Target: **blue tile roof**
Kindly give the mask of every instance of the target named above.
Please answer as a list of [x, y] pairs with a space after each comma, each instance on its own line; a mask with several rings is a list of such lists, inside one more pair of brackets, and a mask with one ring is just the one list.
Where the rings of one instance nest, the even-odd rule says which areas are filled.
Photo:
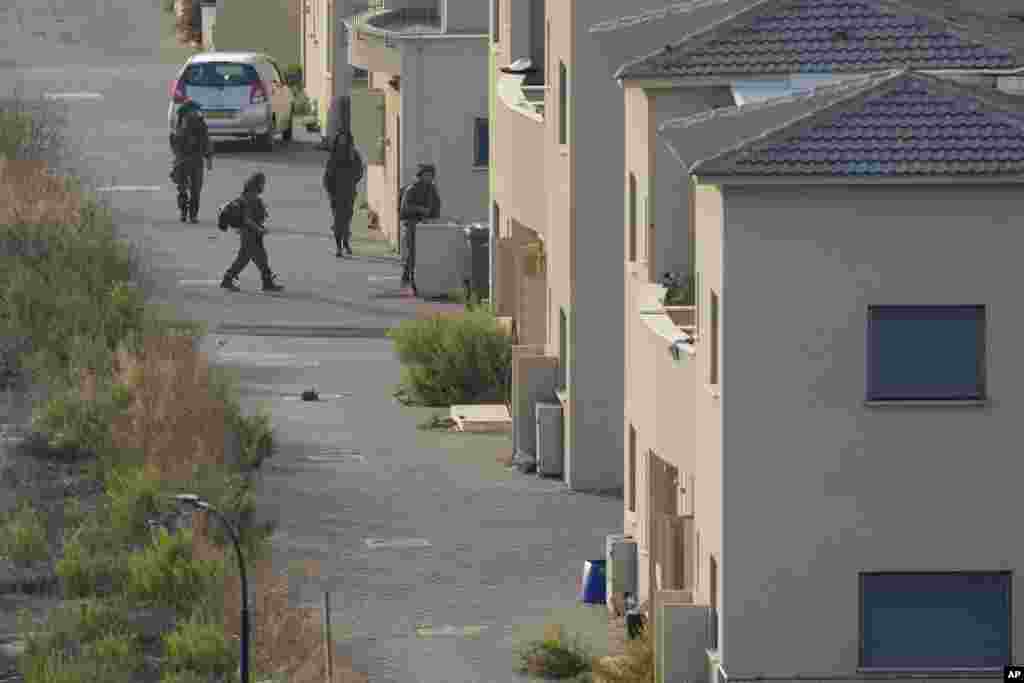
[[970, 35], [962, 26], [893, 0], [760, 0], [753, 5], [717, 23], [683, 37], [680, 41], [622, 66], [615, 76], [619, 78], [682, 76], [731, 76], [800, 73], [852, 73], [904, 67], [925, 70], [956, 69], [1012, 69], [1024, 66], [1024, 59], [1011, 48], [998, 46], [989, 36]]
[[[915, 176], [992, 176], [1024, 174], [1024, 99], [959, 84], [943, 78], [903, 70], [824, 89], [809, 96], [805, 113], [690, 167], [693, 174], [700, 176], [868, 176], [880, 177]], [[760, 103], [757, 107], [740, 107], [692, 117], [695, 130], [708, 119], [725, 116], [743, 117], [768, 108], [784, 106], [785, 97]], [[688, 134], [699, 135], [699, 129]]]

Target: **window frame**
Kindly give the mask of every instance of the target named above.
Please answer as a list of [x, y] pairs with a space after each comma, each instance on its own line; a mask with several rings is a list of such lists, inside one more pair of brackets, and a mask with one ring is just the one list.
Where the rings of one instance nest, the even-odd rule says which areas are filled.
[[630, 423], [628, 437], [628, 458], [629, 464], [627, 473], [629, 490], [627, 496], [628, 511], [632, 513], [636, 512], [637, 466], [637, 433], [634, 425]]
[[629, 235], [629, 261], [633, 263], [637, 261], [637, 183], [636, 174], [630, 170], [628, 176], [627, 203], [628, 213]]
[[[948, 405], [983, 404], [989, 399], [987, 376], [988, 353], [987, 342], [988, 311], [986, 305], [937, 305], [933, 304], [921, 305], [898, 305], [871, 305], [867, 306], [865, 388], [865, 401], [867, 405], [907, 404], [926, 405]], [[880, 311], [896, 312], [901, 310], [912, 315], [928, 311], [940, 311], [944, 309], [951, 312], [973, 310], [978, 311], [978, 346], [980, 353], [976, 360], [978, 384], [980, 390], [978, 395], [952, 395], [944, 397], [898, 396], [891, 394], [886, 394], [884, 388], [879, 390], [875, 367], [878, 352], [873, 333], [874, 313]]]
[[709, 350], [708, 384], [716, 390], [720, 385], [721, 362], [719, 346], [721, 337], [720, 328], [721, 309], [720, 297], [714, 289], [709, 288], [709, 328], [708, 332]]
[[568, 89], [568, 68], [563, 60], [559, 60], [559, 70], [558, 95], [559, 99], [558, 114], [558, 144], [564, 146], [568, 144], [569, 135], [568, 130], [569, 126], [568, 117], [569, 98]]
[[966, 668], [926, 667], [908, 667], [898, 668], [865, 666], [865, 646], [864, 629], [865, 625], [864, 580], [866, 576], [972, 576], [1006, 576], [1007, 615], [1007, 662], [1012, 663], [1014, 658], [1013, 603], [1013, 594], [1014, 572], [1010, 570], [954, 570], [948, 571], [926, 570], [902, 570], [900, 571], [862, 571], [858, 573], [857, 581], [858, 619], [858, 658], [857, 671], [865, 673], [882, 673], [891, 672], [908, 673], [912, 672], [929, 673], [954, 672], [986, 672], [1002, 670], [1003, 666], [995, 667], [970, 667]]
[[568, 387], [568, 368], [569, 362], [568, 355], [569, 351], [568, 336], [568, 316], [564, 307], [559, 306], [559, 360], [558, 379], [560, 392], [565, 392]]
[[501, 0], [492, 0], [492, 8], [494, 19], [494, 25], [492, 28], [492, 41], [494, 45], [500, 44], [501, 34]]
[[[489, 121], [487, 117], [483, 117], [475, 116], [473, 126], [473, 144], [474, 150], [473, 169], [484, 169], [489, 168], [490, 139], [489, 136]], [[485, 145], [480, 139], [481, 128], [483, 128], [486, 136]], [[482, 155], [487, 158], [482, 159]]]

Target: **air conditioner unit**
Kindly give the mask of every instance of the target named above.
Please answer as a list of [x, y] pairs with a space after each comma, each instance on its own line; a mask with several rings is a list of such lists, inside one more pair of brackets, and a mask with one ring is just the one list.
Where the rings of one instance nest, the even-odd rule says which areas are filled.
[[613, 601], [617, 598], [623, 600], [627, 592], [638, 598], [637, 565], [637, 543], [633, 538], [625, 535], [606, 535], [606, 588], [607, 604], [611, 610], [614, 605]]
[[560, 476], [563, 472], [563, 460], [562, 407], [560, 403], [545, 403], [537, 402], [536, 407], [536, 425], [537, 471], [539, 475], [548, 476]]
[[711, 649], [709, 607], [689, 603], [689, 591], [661, 591], [654, 603], [656, 612], [654, 620], [655, 652], [655, 683], [675, 683], [679, 681], [714, 683], [725, 683], [717, 680], [720, 670], [718, 653]]

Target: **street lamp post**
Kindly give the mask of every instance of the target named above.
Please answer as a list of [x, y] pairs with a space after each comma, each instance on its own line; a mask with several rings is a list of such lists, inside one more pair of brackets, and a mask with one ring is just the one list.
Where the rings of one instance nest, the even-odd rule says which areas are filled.
[[240, 571], [241, 591], [241, 683], [250, 683], [249, 672], [249, 639], [250, 633], [247, 578], [245, 564], [238, 534], [234, 527], [224, 515], [198, 496], [193, 494], [178, 494], [173, 497], [176, 501], [187, 504], [197, 509], [211, 512], [219, 518], [226, 528], [234, 545]]

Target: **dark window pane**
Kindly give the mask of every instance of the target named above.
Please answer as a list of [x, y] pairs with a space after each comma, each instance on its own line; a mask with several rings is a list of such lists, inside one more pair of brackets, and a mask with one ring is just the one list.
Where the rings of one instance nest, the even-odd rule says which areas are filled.
[[207, 87], [230, 85], [250, 85], [256, 83], [259, 79], [258, 73], [252, 65], [231, 63], [207, 62], [188, 66], [183, 76], [184, 82], [188, 85]]
[[876, 400], [928, 399], [984, 399], [984, 313], [982, 307], [973, 306], [955, 307], [891, 307], [871, 307], [869, 314], [868, 365], [868, 398]]
[[863, 666], [867, 668], [908, 669], [998, 668], [1010, 663], [1010, 579], [1008, 574], [862, 574], [862, 630]]
[[486, 166], [489, 162], [489, 138], [488, 121], [485, 119], [476, 119], [475, 136], [476, 136], [475, 145], [476, 150], [474, 163], [478, 166]]

